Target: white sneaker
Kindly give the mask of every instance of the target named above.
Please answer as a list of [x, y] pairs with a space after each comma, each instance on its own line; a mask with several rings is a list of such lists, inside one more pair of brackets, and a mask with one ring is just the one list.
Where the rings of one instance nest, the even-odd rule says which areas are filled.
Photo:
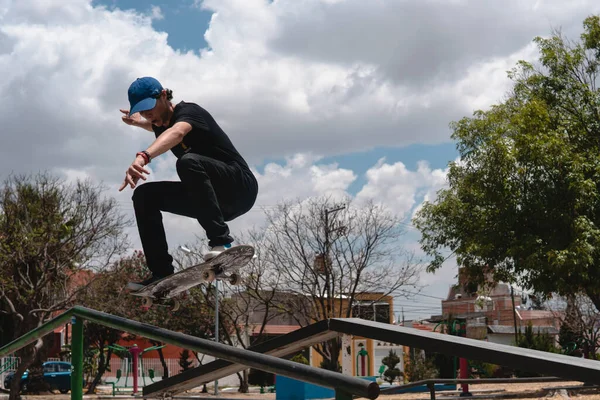
[[215, 257], [224, 251], [232, 247], [231, 243], [224, 245], [220, 245], [212, 247], [209, 248], [209, 250], [203, 257], [205, 261], [209, 261], [211, 259]]

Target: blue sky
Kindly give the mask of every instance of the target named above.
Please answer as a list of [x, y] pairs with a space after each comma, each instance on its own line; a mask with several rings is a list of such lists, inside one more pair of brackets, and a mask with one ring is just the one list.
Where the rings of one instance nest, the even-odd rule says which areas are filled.
[[163, 0], [150, 2], [141, 0], [94, 0], [92, 5], [103, 5], [110, 9], [117, 8], [124, 10], [133, 9], [141, 13], [150, 13], [151, 6], [159, 6], [164, 18], [153, 21], [153, 26], [156, 30], [168, 33], [168, 44], [175, 49], [185, 52], [190, 51], [196, 52], [200, 49], [208, 47], [203, 35], [207, 28], [212, 15], [211, 11], [203, 10], [199, 7], [195, 6], [193, 0], [185, 0], [167, 1]]

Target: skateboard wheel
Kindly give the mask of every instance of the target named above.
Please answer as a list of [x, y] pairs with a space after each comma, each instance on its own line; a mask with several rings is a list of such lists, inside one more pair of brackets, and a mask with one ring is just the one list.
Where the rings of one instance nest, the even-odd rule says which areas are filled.
[[238, 285], [242, 283], [242, 279], [240, 275], [236, 273], [232, 273], [229, 277], [229, 281], [231, 285]]
[[202, 275], [202, 279], [208, 282], [211, 282], [215, 280], [216, 276], [215, 272], [211, 270], [206, 270], [208, 271], [204, 271]]
[[179, 301], [175, 299], [173, 302], [171, 310], [174, 312], [178, 311], [180, 307], [180, 303]]
[[153, 303], [152, 298], [148, 297], [144, 297], [143, 300], [143, 308], [150, 308], [152, 304]]

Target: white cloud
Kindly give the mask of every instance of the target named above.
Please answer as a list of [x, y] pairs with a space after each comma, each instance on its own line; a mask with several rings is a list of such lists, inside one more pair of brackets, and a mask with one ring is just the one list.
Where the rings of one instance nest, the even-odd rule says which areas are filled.
[[90, 0], [21, 0], [1, 2], [0, 53], [1, 90], [11, 96], [10, 103], [0, 111], [5, 129], [20, 135], [2, 135], [0, 147], [15, 149], [0, 159], [0, 171], [16, 166], [24, 155], [30, 157], [32, 168], [87, 168], [110, 161], [102, 178], [113, 182], [121, 173], [129, 156], [153, 138], [135, 133], [119, 121], [118, 107], [127, 107], [126, 90], [130, 82], [141, 75], [154, 75], [175, 92], [175, 100], [195, 101], [206, 107], [225, 129], [245, 156], [254, 164], [300, 153], [337, 154], [379, 146], [437, 143], [448, 140], [447, 123], [501, 98], [506, 86], [505, 71], [522, 55], [529, 55], [531, 37], [548, 33], [551, 26], [565, 25], [570, 31], [579, 31], [582, 18], [600, 7], [592, 2], [571, 3], [518, 1], [484, 6], [463, 2], [399, 2], [325, 1], [205, 0], [199, 6], [215, 11], [208, 30], [189, 33], [204, 35], [210, 46], [199, 55], [174, 51], [167, 43], [167, 34], [152, 29], [152, 19], [164, 16], [157, 6], [143, 12], [113, 10], [91, 5]]
[[163, 15], [161, 8], [158, 6], [153, 6], [155, 5], [151, 6], [151, 10], [150, 14], [152, 19], [155, 20], [163, 20], [164, 18], [164, 13]]
[[[0, 110], [4, 131], [0, 138], [0, 174], [50, 169], [72, 177], [88, 176], [109, 186], [123, 209], [131, 211], [131, 191], [116, 192], [135, 153], [153, 141], [154, 134], [124, 125], [118, 108], [127, 107], [127, 87], [138, 76], [153, 75], [174, 91], [175, 99], [196, 102], [210, 111], [258, 173], [261, 190], [256, 209], [231, 224], [234, 232], [262, 221], [260, 208], [271, 206], [283, 198], [312, 196], [318, 194], [342, 195], [363, 171], [344, 169], [335, 164], [323, 165], [313, 154], [328, 156], [372, 148], [449, 142], [448, 123], [501, 99], [508, 84], [505, 72], [520, 58], [534, 57], [531, 39], [559, 26], [573, 39], [580, 33], [583, 17], [600, 11], [600, 4], [591, 0], [578, 2], [514, 0], [504, 2], [428, 1], [381, 2], [316, 0], [204, 0], [196, 5], [214, 11], [209, 28], [200, 27], [189, 35], [203, 35], [210, 46], [199, 54], [176, 51], [167, 44], [167, 33], [155, 31], [151, 21], [165, 17], [158, 6], [138, 12], [92, 6], [91, 0], [0, 0], [0, 88], [5, 100]], [[397, 159], [377, 164], [366, 172], [367, 182], [356, 197], [379, 199], [396, 211], [409, 215], [425, 197], [432, 200], [446, 172], [430, 169], [425, 161], [413, 170]], [[202, 233], [195, 220], [165, 215], [171, 246]], [[164, 155], [153, 162], [151, 179], [176, 179], [173, 155]], [[283, 160], [269, 163], [263, 167], [265, 160]]]
[[357, 194], [357, 200], [364, 200], [371, 199], [380, 202], [403, 217], [411, 217], [407, 215], [423, 200], [435, 201], [435, 192], [447, 185], [446, 179], [447, 171], [439, 169], [432, 170], [426, 161], [419, 161], [416, 171], [411, 171], [401, 161], [391, 164], [385, 163], [382, 158], [378, 163], [366, 172], [367, 182]]

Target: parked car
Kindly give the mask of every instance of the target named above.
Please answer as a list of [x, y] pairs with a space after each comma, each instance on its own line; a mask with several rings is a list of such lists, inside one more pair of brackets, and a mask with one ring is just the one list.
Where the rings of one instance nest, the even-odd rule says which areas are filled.
[[[49, 361], [42, 364], [43, 368], [43, 380], [48, 383], [51, 388], [59, 391], [64, 394], [70, 391], [71, 385], [71, 372], [72, 366], [70, 362], [54, 361]], [[21, 390], [26, 391], [29, 380], [29, 372], [27, 369], [22, 376], [21, 383]], [[4, 380], [4, 388], [8, 389], [15, 373], [9, 373]]]

